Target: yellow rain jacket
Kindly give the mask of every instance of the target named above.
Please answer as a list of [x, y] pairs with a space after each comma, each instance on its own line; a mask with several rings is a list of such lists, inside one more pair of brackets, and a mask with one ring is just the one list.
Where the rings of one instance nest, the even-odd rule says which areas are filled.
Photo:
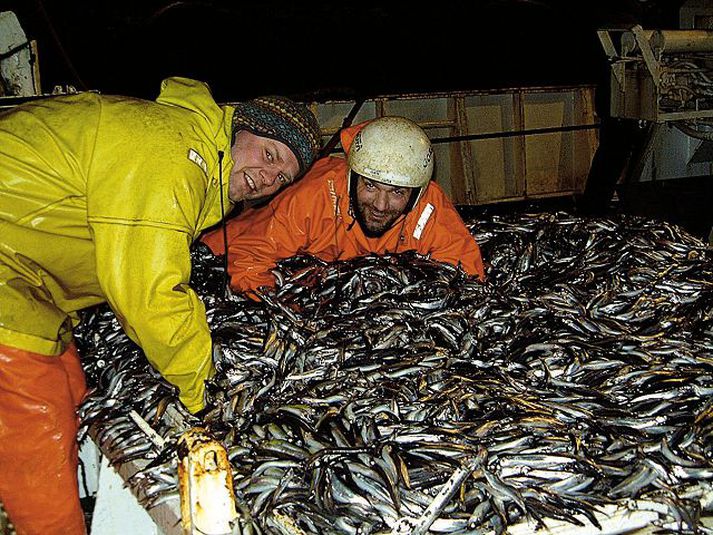
[[77, 310], [108, 301], [129, 337], [142, 347], [151, 364], [170, 382], [179, 388], [181, 401], [193, 412], [203, 408], [204, 380], [212, 374], [211, 339], [202, 302], [188, 285], [191, 269], [189, 247], [202, 230], [220, 221], [219, 151], [223, 151], [223, 198], [228, 211], [228, 179], [233, 163], [230, 154], [232, 107], [218, 107], [205, 84], [184, 78], [165, 79], [156, 102], [88, 93], [43, 99], [19, 106], [0, 115], [0, 343], [40, 354], [57, 355], [65, 350], [78, 319]]

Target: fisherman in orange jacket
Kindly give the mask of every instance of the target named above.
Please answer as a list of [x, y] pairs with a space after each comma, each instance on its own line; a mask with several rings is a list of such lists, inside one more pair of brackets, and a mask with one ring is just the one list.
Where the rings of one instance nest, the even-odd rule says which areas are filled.
[[[410, 120], [400, 117], [383, 117], [343, 130], [340, 140], [348, 158], [328, 157], [318, 160], [301, 181], [284, 191], [264, 207], [250, 209], [227, 223], [228, 267], [233, 289], [250, 293], [264, 285], [271, 286], [275, 283], [271, 270], [278, 260], [307, 252], [326, 261], [343, 260], [372, 253], [383, 254], [414, 250], [435, 260], [460, 266], [468, 273], [484, 280], [484, 269], [479, 247], [450, 201], [439, 186], [430, 180], [433, 169], [433, 153], [430, 141], [423, 130]], [[223, 229], [217, 229], [205, 235], [202, 240], [218, 255], [225, 251]]]

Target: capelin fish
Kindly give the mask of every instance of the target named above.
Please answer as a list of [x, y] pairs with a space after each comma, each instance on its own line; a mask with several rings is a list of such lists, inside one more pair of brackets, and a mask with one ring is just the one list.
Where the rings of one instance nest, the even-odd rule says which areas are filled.
[[[204, 302], [214, 341], [223, 350], [216, 354], [216, 375], [206, 384], [210, 409], [201, 423], [224, 441], [234, 470], [234, 486], [245, 501], [243, 532], [266, 533], [298, 529], [307, 534], [389, 532], [401, 516], [416, 517], [426, 509], [463, 460], [484, 447], [489, 457], [483, 471], [465, 479], [439, 509], [430, 529], [445, 533], [503, 532], [517, 523], [553, 519], [597, 527], [597, 506], [640, 498], [657, 501], [662, 511], [694, 530], [696, 515], [675, 496], [684, 495], [686, 486], [713, 482], [713, 411], [712, 254], [702, 243], [674, 227], [636, 217], [588, 218], [559, 213], [517, 214], [466, 222], [488, 263], [488, 280], [482, 284], [455, 267], [412, 253], [373, 255], [330, 263], [304, 255], [277, 262], [277, 287], [263, 289], [262, 303], [237, 295], [224, 296], [222, 262], [198, 245], [193, 250], [192, 281]], [[102, 438], [110, 455], [121, 462], [144, 454], [155, 462], [144, 478], [131, 479], [149, 506], [171, 498], [171, 470], [153, 478], [148, 475], [171, 463], [169, 454], [146, 450], [149, 441], [127, 423], [128, 409], [143, 415], [163, 438], [175, 433], [165, 414], [180, 409], [175, 390], [154, 371], [107, 308], [88, 311], [76, 332], [85, 370], [93, 388], [80, 409], [83, 433]], [[297, 527], [280, 528], [271, 510], [294, 520]]]

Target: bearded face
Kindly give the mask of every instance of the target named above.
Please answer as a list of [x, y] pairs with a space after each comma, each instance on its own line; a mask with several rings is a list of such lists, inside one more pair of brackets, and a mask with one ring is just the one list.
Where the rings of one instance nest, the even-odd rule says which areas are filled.
[[356, 209], [358, 213], [360, 223], [368, 236], [373, 237], [379, 236], [389, 229], [404, 212], [410, 200], [413, 188], [387, 185], [359, 176], [356, 185]]

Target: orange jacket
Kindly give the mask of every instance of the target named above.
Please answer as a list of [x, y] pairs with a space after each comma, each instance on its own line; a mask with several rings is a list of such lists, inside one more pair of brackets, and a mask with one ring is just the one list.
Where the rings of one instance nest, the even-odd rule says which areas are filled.
[[[228, 268], [233, 288], [240, 291], [252, 291], [263, 285], [272, 286], [276, 282], [270, 270], [275, 267], [277, 261], [297, 254], [308, 253], [327, 261], [344, 260], [371, 253], [382, 254], [413, 250], [439, 261], [461, 266], [468, 273], [484, 279], [484, 270], [479, 247], [448, 198], [435, 182], [430, 182], [426, 190], [412, 210], [399, 218], [385, 234], [377, 238], [366, 237], [350, 213], [348, 189], [349, 169], [345, 158], [327, 157], [319, 160], [299, 182], [288, 188], [263, 207], [249, 209], [227, 223], [228, 247]], [[206, 234], [202, 239], [216, 255], [224, 251], [222, 228]], [[341, 137], [342, 146], [348, 151], [355, 135], [364, 123], [342, 131]]]

